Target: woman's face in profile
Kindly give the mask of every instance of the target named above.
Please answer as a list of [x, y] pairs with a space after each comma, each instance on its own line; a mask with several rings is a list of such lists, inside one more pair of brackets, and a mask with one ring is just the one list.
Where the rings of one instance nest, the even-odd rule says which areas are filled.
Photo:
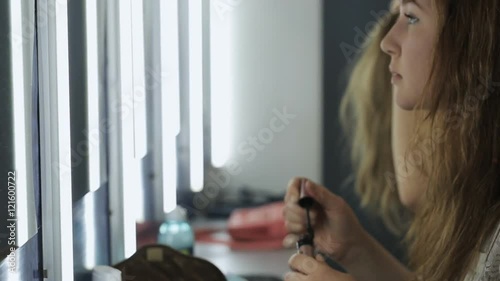
[[398, 2], [399, 15], [398, 19], [381, 43], [381, 49], [391, 57], [390, 69], [392, 76], [393, 93], [399, 106], [404, 109], [409, 110], [413, 109], [422, 95], [431, 70], [432, 54], [433, 48], [436, 42], [437, 30], [437, 14], [436, 7], [432, 4], [432, 0], [396, 0]]

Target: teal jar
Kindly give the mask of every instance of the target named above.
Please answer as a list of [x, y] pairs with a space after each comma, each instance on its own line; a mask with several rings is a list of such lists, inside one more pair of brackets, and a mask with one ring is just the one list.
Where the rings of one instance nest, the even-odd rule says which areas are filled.
[[194, 249], [194, 243], [195, 239], [194, 232], [187, 219], [186, 210], [183, 208], [178, 206], [175, 210], [167, 214], [165, 222], [160, 226], [159, 230], [158, 239], [158, 243], [169, 246], [185, 254], [193, 255]]

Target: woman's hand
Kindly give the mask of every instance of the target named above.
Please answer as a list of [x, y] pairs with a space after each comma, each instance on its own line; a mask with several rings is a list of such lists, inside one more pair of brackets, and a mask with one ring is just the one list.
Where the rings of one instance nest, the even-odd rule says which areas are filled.
[[305, 255], [299, 254], [295, 254], [290, 258], [289, 263], [290, 268], [294, 271], [287, 273], [284, 277], [284, 281], [356, 281], [353, 277], [349, 275], [335, 270], [330, 267], [325, 261], [321, 255], [317, 255], [316, 259]]
[[[314, 242], [316, 251], [326, 254], [337, 262], [342, 265], [355, 259], [358, 251], [367, 235], [366, 231], [362, 227], [354, 213], [348, 204], [340, 197], [332, 193], [325, 188], [309, 180], [306, 180], [305, 187], [305, 191], [306, 195], [312, 197], [317, 202], [311, 211], [311, 223], [315, 232]], [[284, 246], [289, 247], [293, 245], [297, 239], [299, 235], [306, 232], [306, 217], [305, 210], [298, 205], [301, 182], [303, 178], [295, 178], [290, 181], [285, 198], [285, 206], [283, 212], [286, 227], [290, 234], [284, 239]]]

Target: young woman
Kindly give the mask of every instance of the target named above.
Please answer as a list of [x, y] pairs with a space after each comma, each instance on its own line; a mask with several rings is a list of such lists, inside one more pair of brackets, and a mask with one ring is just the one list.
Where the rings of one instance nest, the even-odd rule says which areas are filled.
[[[329, 256], [345, 268], [347, 274], [330, 269], [319, 254], [315, 259], [300, 254], [294, 255], [289, 262], [293, 271], [286, 275], [286, 280], [384, 281], [423, 280], [428, 281], [499, 280], [500, 252], [500, 168], [499, 164], [500, 96], [500, 0], [466, 0], [395, 0], [391, 13], [374, 31], [353, 72], [342, 110], [345, 122], [355, 121], [356, 126], [353, 132], [353, 158], [356, 168], [356, 189], [364, 205], [375, 209], [393, 231], [406, 230], [406, 240], [409, 250], [409, 267], [404, 266], [393, 257], [361, 227], [350, 207], [342, 199], [321, 186], [308, 180], [305, 191], [318, 202], [312, 214], [315, 233], [315, 244], [317, 251]], [[289, 182], [284, 213], [287, 227], [292, 236], [305, 232], [305, 213], [297, 204], [301, 177]], [[409, 212], [410, 217], [408, 230], [404, 223]], [[284, 243], [289, 244], [291, 240], [289, 236]]]

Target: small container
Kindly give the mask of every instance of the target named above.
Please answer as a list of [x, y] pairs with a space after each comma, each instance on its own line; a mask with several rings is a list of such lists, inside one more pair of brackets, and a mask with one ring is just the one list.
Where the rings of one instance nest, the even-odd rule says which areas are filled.
[[177, 206], [175, 210], [171, 212], [166, 214], [166, 219], [164, 223], [159, 227], [158, 242], [160, 244], [164, 244], [185, 254], [193, 255], [194, 249], [194, 245], [195, 239], [194, 232], [187, 219], [187, 213], [185, 209], [179, 206]]

